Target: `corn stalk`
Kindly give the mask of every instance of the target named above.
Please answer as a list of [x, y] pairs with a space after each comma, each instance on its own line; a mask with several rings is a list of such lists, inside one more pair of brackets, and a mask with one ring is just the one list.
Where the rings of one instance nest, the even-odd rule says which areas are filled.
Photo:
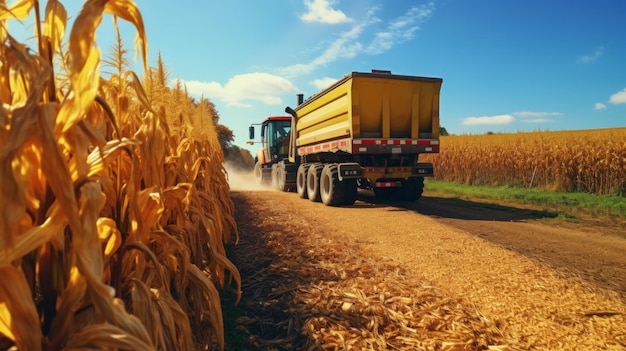
[[[42, 15], [37, 1], [22, 0], [10, 6], [0, 1], [0, 229], [0, 349], [39, 350], [71, 350], [84, 348], [154, 350], [224, 349], [224, 339], [218, 289], [226, 283], [241, 286], [238, 271], [226, 257], [223, 243], [236, 240], [237, 231], [223, 166], [223, 158], [215, 130], [210, 128], [196, 138], [192, 134], [183, 139], [170, 133], [165, 103], [155, 106], [134, 72], [120, 69], [106, 80], [100, 73], [101, 53], [95, 42], [95, 33], [105, 15], [109, 14], [129, 22], [136, 28], [135, 51], [139, 53], [147, 73], [147, 40], [141, 14], [135, 3], [129, 0], [88, 0], [76, 16], [67, 40], [67, 52], [63, 51], [68, 15], [60, 1], [48, 1]], [[36, 20], [37, 51], [33, 52], [8, 33], [8, 23], [26, 19], [32, 13]], [[59, 57], [63, 70], [53, 63]]]

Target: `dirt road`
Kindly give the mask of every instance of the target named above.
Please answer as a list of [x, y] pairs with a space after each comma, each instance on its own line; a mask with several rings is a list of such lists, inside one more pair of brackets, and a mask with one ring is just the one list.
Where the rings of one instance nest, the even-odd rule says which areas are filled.
[[427, 196], [414, 203], [381, 203], [364, 191], [353, 206], [335, 208], [301, 199], [295, 194], [269, 191], [239, 191], [234, 187], [232, 193], [241, 242], [232, 248], [229, 256], [240, 270], [243, 279], [242, 318], [238, 319], [239, 328], [250, 335], [248, 349], [285, 350], [330, 349], [427, 350], [626, 350], [626, 239], [621, 235], [623, 228], [600, 223], [567, 223], [562, 220], [539, 218], [550, 213], [509, 206], [486, 206], [480, 203]]

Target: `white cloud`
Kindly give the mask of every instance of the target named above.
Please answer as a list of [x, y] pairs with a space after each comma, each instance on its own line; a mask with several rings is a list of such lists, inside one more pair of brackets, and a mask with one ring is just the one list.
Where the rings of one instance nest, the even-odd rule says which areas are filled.
[[602, 110], [607, 108], [607, 106], [605, 104], [601, 103], [596, 103], [594, 106], [594, 110]]
[[553, 122], [553, 120], [552, 119], [544, 118], [528, 118], [520, 120], [525, 123], [544, 123]]
[[351, 22], [352, 20], [349, 18], [340, 10], [333, 9], [329, 0], [305, 0], [304, 3], [309, 11], [299, 18], [305, 22], [312, 22], [332, 24]]
[[504, 115], [487, 116], [475, 117], [468, 117], [463, 120], [463, 125], [503, 125], [510, 124], [515, 122], [515, 118], [509, 114]]
[[424, 5], [412, 7], [407, 13], [389, 22], [386, 30], [377, 32], [374, 38], [365, 50], [369, 54], [378, 54], [389, 50], [395, 45], [405, 42], [414, 38], [416, 32], [421, 28], [417, 25], [432, 16], [435, 6], [433, 2]]
[[[294, 77], [312, 72], [319, 67], [340, 59], [349, 59], [361, 54], [378, 54], [390, 50], [393, 46], [414, 38], [415, 32], [420, 28], [416, 25], [430, 17], [434, 11], [434, 2], [424, 5], [410, 8], [405, 14], [389, 22], [385, 30], [378, 31], [367, 46], [363, 46], [359, 40], [367, 27], [382, 22], [374, 16], [378, 8], [374, 7], [369, 9], [364, 19], [354, 24], [350, 30], [342, 33], [333, 41], [327, 47], [321, 54], [309, 62], [296, 64], [281, 69], [281, 73], [288, 77]], [[318, 0], [306, 2], [307, 6], [317, 4]], [[328, 4], [328, 1], [321, 1], [321, 4]]]
[[352, 58], [362, 51], [361, 45], [357, 40], [363, 29], [363, 25], [355, 25], [350, 31], [342, 33], [339, 38], [334, 41], [322, 54], [308, 63], [302, 64], [297, 64], [286, 67], [281, 70], [286, 76], [291, 77], [309, 73], [318, 67], [334, 61], [340, 58]]
[[314, 80], [314, 81], [310, 83], [318, 89], [318, 90], [322, 90], [330, 86], [339, 80], [335, 78], [325, 77], [326, 78], [318, 79]]
[[514, 112], [513, 115], [522, 118], [542, 118], [554, 116], [560, 116], [563, 114], [560, 112], [541, 112], [525, 111], [521, 111], [519, 112]]
[[621, 104], [626, 103], [626, 88], [624, 88], [624, 89], [610, 96], [609, 102], [613, 104]]
[[251, 107], [249, 101], [257, 101], [269, 105], [279, 105], [283, 103], [279, 95], [297, 91], [296, 87], [288, 80], [282, 77], [266, 73], [257, 72], [233, 76], [225, 85], [215, 82], [183, 81], [191, 95], [202, 96], [210, 98], [217, 98], [225, 102], [228, 106], [247, 107]]
[[548, 117], [562, 116], [562, 112], [548, 112], [526, 111], [520, 111], [509, 114], [489, 116], [471, 117], [463, 119], [463, 125], [506, 125], [511, 124], [517, 121], [516, 117], [520, 118], [520, 122], [525, 123], [544, 123], [553, 122], [553, 119]]
[[588, 63], [592, 62], [598, 59], [603, 56], [604, 52], [604, 46], [603, 48], [602, 46], [597, 48], [595, 52], [593, 54], [589, 55], [582, 56], [578, 58], [577, 62], [585, 64]]

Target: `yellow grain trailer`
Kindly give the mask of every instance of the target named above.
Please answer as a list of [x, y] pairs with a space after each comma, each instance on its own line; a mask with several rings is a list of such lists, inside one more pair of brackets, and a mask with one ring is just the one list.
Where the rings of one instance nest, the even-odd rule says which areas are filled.
[[351, 204], [355, 201], [357, 188], [371, 189], [379, 196], [390, 196], [401, 200], [414, 201], [422, 195], [424, 177], [433, 175], [434, 169], [431, 163], [418, 162], [420, 153], [439, 153], [439, 101], [442, 79], [392, 74], [388, 71], [373, 71], [369, 73], [352, 72], [328, 88], [303, 101], [302, 95], [298, 95], [298, 105], [294, 109], [287, 107], [285, 111], [291, 115], [289, 156], [285, 158], [276, 158], [266, 167], [271, 169], [266, 176], [281, 190], [296, 190], [300, 197], [333, 205]]

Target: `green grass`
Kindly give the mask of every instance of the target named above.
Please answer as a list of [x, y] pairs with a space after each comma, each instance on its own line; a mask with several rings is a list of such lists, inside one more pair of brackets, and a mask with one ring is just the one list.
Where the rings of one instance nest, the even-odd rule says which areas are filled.
[[579, 214], [586, 215], [626, 218], [626, 198], [618, 196], [602, 196], [583, 193], [566, 193], [542, 191], [542, 190], [507, 187], [475, 186], [469, 186], [451, 182], [426, 180], [425, 189], [425, 195], [438, 194], [461, 198], [489, 200], [501, 202], [534, 205], [546, 209], [555, 210], [561, 212], [567, 216]]

